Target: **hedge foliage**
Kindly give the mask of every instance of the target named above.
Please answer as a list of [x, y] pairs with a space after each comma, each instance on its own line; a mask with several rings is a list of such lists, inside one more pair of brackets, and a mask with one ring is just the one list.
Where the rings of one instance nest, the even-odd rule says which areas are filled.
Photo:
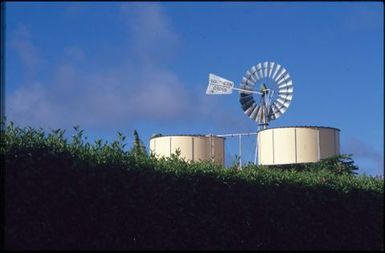
[[204, 249], [307, 250], [383, 250], [384, 225], [383, 216], [384, 181], [380, 178], [336, 172], [324, 168], [300, 170], [294, 168], [278, 169], [249, 165], [240, 170], [226, 168], [207, 162], [187, 163], [174, 154], [171, 158], [157, 158], [132, 150], [126, 151], [123, 134], [118, 133], [118, 139], [110, 144], [99, 140], [92, 144], [85, 141], [82, 130], [75, 126], [76, 133], [70, 141], [64, 138], [64, 130], [59, 129], [47, 134], [41, 129], [15, 127], [11, 122], [2, 136], [1, 155], [5, 162], [5, 215], [6, 219], [5, 240], [7, 249], [24, 249], [45, 250], [49, 249], [86, 250], [98, 250], [191, 249], [200, 250]]

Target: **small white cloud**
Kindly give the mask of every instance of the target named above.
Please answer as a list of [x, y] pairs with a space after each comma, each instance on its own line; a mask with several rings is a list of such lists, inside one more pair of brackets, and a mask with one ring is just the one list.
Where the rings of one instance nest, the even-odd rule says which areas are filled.
[[36, 127], [44, 126], [51, 127], [49, 119], [53, 118], [54, 109], [52, 104], [47, 101], [47, 94], [45, 89], [41, 84], [37, 83], [32, 84], [27, 86], [23, 86], [15, 91], [12, 95], [8, 101], [7, 105], [8, 115], [9, 115], [8, 119], [12, 121], [16, 121], [17, 124], [24, 125], [28, 125]]
[[16, 30], [11, 36], [10, 44], [11, 48], [15, 49], [16, 52], [22, 64], [26, 71], [26, 73], [29, 78], [33, 77], [36, 73], [37, 69], [43, 62], [43, 61], [38, 52], [37, 48], [32, 41], [31, 35], [29, 29], [23, 24], [19, 24]]
[[180, 45], [180, 39], [175, 32], [174, 32], [170, 21], [163, 11], [162, 7], [157, 3], [126, 3], [121, 6], [121, 18], [126, 24], [130, 32], [130, 39], [133, 43], [132, 51], [139, 59], [147, 64], [153, 64], [154, 62], [163, 61], [172, 57]]
[[188, 107], [190, 103], [188, 92], [175, 74], [169, 71], [158, 69], [149, 70], [142, 74], [142, 79], [136, 83], [129, 97], [133, 105], [138, 105], [141, 107], [136, 109], [140, 115], [136, 115], [141, 118], [166, 119], [171, 119], [177, 117], [183, 117], [183, 114], [189, 111]]

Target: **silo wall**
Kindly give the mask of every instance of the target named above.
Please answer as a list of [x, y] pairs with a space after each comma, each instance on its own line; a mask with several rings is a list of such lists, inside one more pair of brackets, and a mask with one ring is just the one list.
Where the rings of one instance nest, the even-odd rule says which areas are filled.
[[340, 129], [328, 127], [284, 127], [280, 128], [271, 128], [262, 130], [258, 132], [258, 164], [265, 165], [273, 165], [288, 164], [303, 163], [316, 162], [322, 159], [334, 156], [340, 154], [339, 133]]
[[180, 157], [188, 161], [209, 161], [211, 160], [218, 164], [223, 165], [225, 164], [224, 156], [225, 150], [224, 142], [225, 138], [216, 136], [192, 135], [173, 135], [171, 136], [164, 136], [154, 137], [150, 139], [150, 151], [156, 155], [162, 157], [170, 157], [173, 153], [175, 154], [177, 149], [181, 150]]

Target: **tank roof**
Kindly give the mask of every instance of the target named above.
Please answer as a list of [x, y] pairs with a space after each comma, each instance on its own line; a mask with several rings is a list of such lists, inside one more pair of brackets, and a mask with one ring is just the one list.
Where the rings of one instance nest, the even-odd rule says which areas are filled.
[[[205, 134], [169, 134], [165, 135], [161, 134], [155, 134], [150, 137], [150, 140], [154, 138], [163, 137], [210, 137], [210, 135], [209, 134], [203, 135]], [[225, 139], [225, 137], [218, 136], [214, 135], [211, 136], [218, 138], [222, 138]]]
[[320, 128], [324, 128], [331, 129], [335, 130], [340, 131], [340, 129], [332, 127], [322, 126], [284, 126], [282, 127], [275, 127], [263, 129], [259, 130], [258, 132], [272, 129], [289, 128], [318, 128], [316, 129]]

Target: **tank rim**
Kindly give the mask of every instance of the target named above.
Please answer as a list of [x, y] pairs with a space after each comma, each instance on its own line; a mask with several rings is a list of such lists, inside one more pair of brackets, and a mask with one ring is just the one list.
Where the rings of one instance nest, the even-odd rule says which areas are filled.
[[[150, 140], [153, 139], [163, 137], [210, 137], [211, 135], [209, 134], [203, 135], [205, 134], [166, 134], [168, 135], [158, 134], [160, 135], [152, 136], [151, 135]], [[225, 137], [213, 135], [212, 136], [212, 137], [226, 139]]]
[[336, 130], [340, 132], [341, 130], [337, 128], [333, 127], [323, 126], [283, 126], [281, 127], [274, 127], [263, 129], [257, 131], [258, 133], [263, 131], [275, 129], [288, 128], [303, 128], [320, 129], [331, 129]]

